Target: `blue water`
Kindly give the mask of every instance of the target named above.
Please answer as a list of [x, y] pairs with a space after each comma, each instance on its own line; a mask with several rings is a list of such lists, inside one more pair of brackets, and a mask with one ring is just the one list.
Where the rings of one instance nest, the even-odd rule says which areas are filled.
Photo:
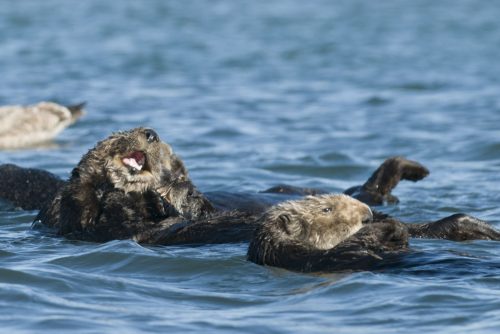
[[[47, 169], [65, 178], [86, 150], [113, 131], [144, 125], [154, 127], [185, 161], [196, 184], [203, 191], [232, 190], [255, 192], [278, 183], [324, 188], [334, 193], [361, 182], [388, 156], [401, 155], [423, 162], [432, 172], [422, 183], [402, 183], [395, 192], [402, 203], [381, 209], [409, 222], [433, 220], [455, 212], [467, 212], [500, 227], [500, 177], [500, 1], [460, 0], [436, 1], [277, 1], [101, 1], [25, 0], [0, 3], [0, 104], [27, 104], [46, 99], [69, 103], [88, 101], [87, 115], [47, 147], [11, 152], [0, 152], [0, 162]], [[0, 327], [4, 333], [100, 333], [173, 332], [194, 333], [347, 333], [498, 332], [500, 328], [500, 243], [488, 241], [458, 243], [438, 240], [411, 240], [411, 247], [421, 255], [407, 258], [421, 265], [385, 271], [319, 275], [298, 274], [284, 270], [257, 266], [245, 260], [246, 244], [197, 247], [144, 247], [127, 240], [98, 244], [78, 242], [44, 236], [28, 229], [36, 212], [15, 211], [4, 202], [0, 211]]]

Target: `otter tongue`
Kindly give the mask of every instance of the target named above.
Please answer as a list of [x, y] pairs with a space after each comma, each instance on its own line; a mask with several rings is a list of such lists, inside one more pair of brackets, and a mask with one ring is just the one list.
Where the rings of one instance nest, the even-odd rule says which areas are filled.
[[137, 151], [135, 152], [134, 152], [128, 156], [122, 159], [123, 163], [137, 170], [141, 171], [145, 162], [145, 157], [143, 153], [138, 151]]

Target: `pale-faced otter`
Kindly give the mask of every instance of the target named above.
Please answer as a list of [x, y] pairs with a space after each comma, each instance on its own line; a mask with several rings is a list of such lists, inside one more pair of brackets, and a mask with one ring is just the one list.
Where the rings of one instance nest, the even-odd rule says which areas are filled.
[[65, 106], [50, 102], [41, 102], [37, 104], [28, 106], [4, 106], [0, 107], [0, 149], [17, 149], [34, 145], [51, 140], [64, 129], [75, 122], [83, 113], [84, 103], [72, 106]]
[[[308, 196], [301, 200], [291, 201], [287, 201], [276, 205], [267, 211], [262, 219], [262, 225], [269, 225], [269, 231], [274, 232], [279, 231], [284, 234], [281, 237], [289, 238], [290, 241], [296, 241], [307, 247], [313, 247], [324, 250], [332, 248], [358, 231], [364, 223], [370, 223], [373, 219], [373, 215], [369, 207], [365, 204], [346, 195], [321, 195], [317, 196]], [[275, 221], [279, 225], [278, 229], [272, 227], [276, 226]]]
[[251, 261], [261, 265], [268, 265], [303, 272], [307, 272], [374, 269], [378, 266], [387, 264], [408, 247], [408, 231], [405, 225], [392, 219], [386, 219], [381, 222], [372, 222], [373, 218], [370, 208], [366, 205], [355, 199], [343, 194], [310, 196], [300, 200], [291, 201], [276, 205], [270, 209], [262, 216], [261, 221], [249, 246], [247, 258]]
[[261, 265], [268, 265], [303, 272], [321, 272], [351, 270], [370, 270], [386, 267], [392, 267], [397, 263], [404, 264], [404, 254], [408, 251], [408, 236], [449, 239], [457, 241], [476, 239], [500, 240], [500, 233], [484, 222], [473, 217], [461, 214], [450, 216], [435, 222], [424, 224], [404, 224], [392, 218], [373, 217], [369, 208], [364, 204], [345, 195], [321, 195], [300, 200], [290, 201], [274, 206], [263, 215], [248, 249], [247, 258], [251, 261]]
[[408, 253], [408, 237], [440, 238], [459, 241], [475, 239], [500, 240], [500, 233], [484, 222], [473, 217], [461, 214], [453, 215], [432, 223], [420, 224], [405, 224], [391, 218], [376, 214], [373, 221], [370, 221], [367, 207], [356, 200], [343, 195], [322, 195], [284, 203], [271, 208], [263, 215], [248, 249], [247, 259], [258, 264], [273, 266], [301, 272], [326, 272], [350, 270], [371, 270], [404, 265], [404, 255]]

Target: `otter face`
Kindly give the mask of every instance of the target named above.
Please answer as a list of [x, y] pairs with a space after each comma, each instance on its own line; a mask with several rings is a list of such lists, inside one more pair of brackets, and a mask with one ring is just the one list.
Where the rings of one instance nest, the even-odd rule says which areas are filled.
[[342, 194], [331, 195], [309, 196], [301, 200], [284, 202], [273, 207], [266, 213], [266, 221], [273, 225], [274, 233], [278, 233], [280, 238], [286, 238], [303, 245], [318, 249], [324, 250], [332, 248], [358, 231], [364, 223], [373, 220], [372, 212], [369, 207], [358, 200]]
[[147, 128], [136, 128], [131, 130], [116, 133], [98, 144], [94, 150], [95, 156], [98, 160], [103, 160], [104, 170], [108, 180], [117, 188], [129, 192], [133, 191], [142, 192], [155, 188], [159, 181], [165, 154], [167, 154], [163, 148], [163, 144], [158, 135], [154, 130]]

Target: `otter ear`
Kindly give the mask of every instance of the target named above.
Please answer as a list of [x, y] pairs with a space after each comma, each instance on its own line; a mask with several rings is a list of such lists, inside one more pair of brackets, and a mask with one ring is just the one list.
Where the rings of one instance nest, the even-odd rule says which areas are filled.
[[296, 219], [292, 219], [292, 217], [288, 214], [282, 214], [278, 217], [278, 221], [281, 227], [287, 234], [292, 235], [296, 235], [300, 233], [302, 226]]
[[282, 225], [287, 225], [289, 222], [290, 224], [291, 218], [289, 214], [281, 214], [278, 218], [278, 219]]

